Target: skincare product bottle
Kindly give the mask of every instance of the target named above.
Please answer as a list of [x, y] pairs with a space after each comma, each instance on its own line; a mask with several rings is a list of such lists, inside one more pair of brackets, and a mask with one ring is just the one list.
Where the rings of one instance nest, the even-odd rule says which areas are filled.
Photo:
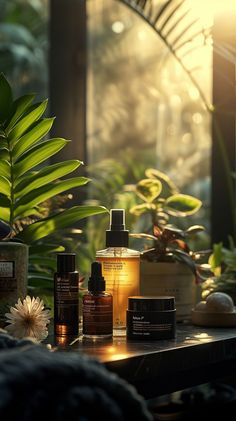
[[28, 246], [20, 242], [7, 240], [0, 241], [0, 326], [4, 327], [5, 313], [9, 311], [10, 306], [14, 306], [19, 298], [24, 299], [27, 293], [28, 258]]
[[113, 335], [117, 336], [125, 334], [126, 324], [126, 313], [128, 302], [128, 297], [132, 295], [139, 295], [139, 285], [140, 281], [139, 277], [140, 259], [140, 254], [138, 251], [129, 249], [128, 244], [129, 237], [128, 230], [125, 229], [125, 209], [111, 209], [110, 214], [110, 229], [106, 231], [106, 249], [97, 251], [96, 255], [96, 259], [102, 263], [102, 273], [106, 280], [107, 291], [111, 293], [113, 297]]
[[127, 339], [142, 340], [147, 340], [170, 339], [175, 337], [176, 323], [176, 319], [175, 298], [172, 296], [136, 296], [128, 298], [127, 323]]
[[91, 276], [88, 282], [88, 291], [83, 297], [83, 333], [84, 337], [91, 338], [106, 338], [112, 336], [113, 322], [113, 302], [112, 295], [105, 292], [106, 287], [104, 278], [102, 275], [102, 268], [100, 262], [93, 262], [91, 266]]
[[78, 335], [79, 319], [79, 275], [75, 268], [75, 253], [57, 253], [57, 271], [54, 276], [54, 331], [56, 335]]

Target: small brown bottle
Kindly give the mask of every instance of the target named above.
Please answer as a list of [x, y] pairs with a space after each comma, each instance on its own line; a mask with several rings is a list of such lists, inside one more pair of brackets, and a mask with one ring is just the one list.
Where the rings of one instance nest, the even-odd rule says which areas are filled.
[[102, 275], [102, 268], [101, 263], [96, 261], [92, 263], [91, 268], [91, 276], [88, 283], [88, 291], [83, 297], [83, 336], [87, 338], [107, 338], [112, 336], [113, 322], [113, 302], [112, 295], [105, 292], [105, 281]]
[[54, 331], [55, 335], [72, 335], [70, 336], [78, 335], [79, 325], [79, 275], [77, 271], [75, 271], [75, 253], [59, 253], [57, 256], [57, 271], [54, 276]]

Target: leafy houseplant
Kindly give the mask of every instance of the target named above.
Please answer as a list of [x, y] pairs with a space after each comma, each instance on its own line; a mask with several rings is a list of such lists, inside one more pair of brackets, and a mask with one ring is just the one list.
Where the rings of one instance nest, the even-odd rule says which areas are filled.
[[[196, 213], [200, 208], [202, 204], [200, 200], [192, 196], [181, 194], [177, 187], [167, 175], [155, 169], [147, 169], [145, 173], [147, 178], [140, 180], [136, 186], [136, 192], [138, 196], [144, 202], [131, 207], [130, 212], [138, 217], [148, 216], [152, 227], [147, 229], [147, 233], [132, 234], [133, 237], [140, 238], [153, 241], [151, 247], [147, 247], [141, 254], [141, 293], [144, 295], [176, 295], [177, 311], [180, 320], [190, 315], [190, 311], [192, 306], [192, 300], [194, 280], [193, 273], [196, 280], [199, 275], [197, 264], [197, 259], [201, 256], [202, 252], [192, 252], [187, 243], [190, 236], [204, 230], [204, 226], [194, 225], [184, 230], [170, 224], [170, 217], [183, 218]], [[181, 265], [175, 262], [185, 263]], [[153, 233], [150, 232], [152, 228]]]
[[235, 244], [232, 238], [230, 236], [229, 241], [229, 247], [227, 248], [223, 246], [223, 243], [218, 243], [213, 245], [213, 253], [210, 255], [208, 263], [209, 263], [211, 274], [202, 284], [202, 296], [204, 300], [210, 293], [215, 292], [223, 292], [231, 295], [235, 302], [236, 296], [236, 249]]
[[139, 217], [143, 215], [148, 215], [151, 222], [151, 229], [152, 233], [147, 233], [133, 234], [133, 237], [149, 240], [153, 242], [152, 246], [145, 249], [142, 254], [142, 260], [153, 261], [153, 262], [164, 261], [169, 262], [175, 260], [186, 263], [195, 274], [197, 273], [194, 261], [200, 256], [199, 252], [192, 252], [189, 247], [188, 243], [188, 239], [193, 235], [204, 230], [204, 226], [196, 225], [190, 227], [185, 230], [169, 224], [170, 217], [183, 218], [195, 214], [202, 207], [202, 202], [198, 199], [192, 196], [181, 194], [177, 187], [167, 175], [155, 169], [147, 169], [145, 173], [147, 178], [140, 180], [136, 186], [136, 192], [138, 197], [142, 199], [144, 203], [136, 205], [130, 209], [131, 213]]
[[87, 206], [79, 205], [63, 209], [59, 208], [54, 214], [47, 209], [47, 201], [67, 191], [87, 184], [90, 180], [84, 177], [64, 178], [69, 174], [75, 171], [83, 163], [78, 160], [69, 160], [49, 165], [47, 160], [65, 147], [68, 141], [62, 138], [44, 139], [52, 126], [54, 118], [42, 118], [47, 106], [47, 100], [33, 104], [34, 94], [25, 95], [13, 100], [11, 87], [2, 73], [0, 79], [0, 219], [10, 227], [10, 239], [28, 244], [31, 258], [37, 260], [39, 254], [41, 260], [50, 261], [48, 254], [57, 251], [63, 251], [63, 247], [58, 244], [47, 244], [43, 239], [75, 224], [80, 220], [89, 216], [106, 212], [105, 208], [101, 206]]

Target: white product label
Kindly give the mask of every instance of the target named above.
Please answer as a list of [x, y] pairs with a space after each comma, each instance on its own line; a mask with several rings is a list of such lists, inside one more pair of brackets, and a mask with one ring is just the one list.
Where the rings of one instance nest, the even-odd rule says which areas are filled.
[[0, 278], [13, 278], [14, 276], [14, 261], [0, 261]]

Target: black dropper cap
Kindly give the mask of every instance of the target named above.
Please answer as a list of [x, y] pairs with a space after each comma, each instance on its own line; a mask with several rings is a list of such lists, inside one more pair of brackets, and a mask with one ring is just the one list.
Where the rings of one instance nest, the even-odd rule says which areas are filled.
[[57, 272], [60, 273], [74, 272], [75, 270], [75, 260], [76, 254], [74, 253], [58, 253], [57, 256]]
[[125, 229], [125, 210], [123, 209], [111, 209], [110, 214], [110, 229], [106, 231], [106, 247], [128, 247], [128, 242], [129, 238], [128, 235], [129, 231]]
[[100, 262], [95, 261], [95, 262], [92, 263], [91, 268], [91, 275], [88, 282], [88, 290], [91, 291], [105, 291], [105, 281], [103, 276], [102, 275], [102, 266]]

